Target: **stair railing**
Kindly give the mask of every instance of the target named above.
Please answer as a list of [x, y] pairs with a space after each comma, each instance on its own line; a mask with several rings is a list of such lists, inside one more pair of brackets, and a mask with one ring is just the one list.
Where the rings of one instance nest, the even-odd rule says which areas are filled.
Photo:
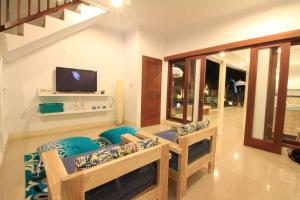
[[[52, 13], [56, 12], [65, 8], [71, 5], [78, 4], [81, 0], [0, 0], [0, 32], [16, 27], [22, 24]], [[21, 1], [22, 1], [23, 5], [25, 1], [27, 1], [27, 7], [21, 6]], [[42, 11], [42, 1], [43, 1], [44, 5], [46, 2], [46, 9], [45, 7]], [[33, 7], [37, 8], [37, 11], [35, 12], [32, 11]], [[26, 16], [21, 16], [21, 13], [26, 13]], [[33, 4], [35, 2], [38, 4]], [[13, 18], [13, 15], [15, 19], [11, 19]], [[54, 6], [50, 5], [54, 4]], [[15, 4], [17, 5], [12, 5]]]

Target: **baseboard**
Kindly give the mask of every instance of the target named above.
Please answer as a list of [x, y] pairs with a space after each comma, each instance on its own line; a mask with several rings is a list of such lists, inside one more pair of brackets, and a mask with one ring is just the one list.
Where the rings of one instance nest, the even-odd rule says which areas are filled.
[[105, 122], [99, 122], [95, 123], [81, 124], [74, 126], [75, 125], [70, 126], [56, 127], [55, 128], [43, 129], [31, 131], [17, 132], [9, 134], [9, 140], [17, 140], [27, 138], [36, 137], [41, 136], [54, 134], [66, 132], [71, 131], [76, 131], [86, 129], [96, 128], [101, 127], [107, 125], [116, 125], [116, 122], [114, 121], [107, 121]]

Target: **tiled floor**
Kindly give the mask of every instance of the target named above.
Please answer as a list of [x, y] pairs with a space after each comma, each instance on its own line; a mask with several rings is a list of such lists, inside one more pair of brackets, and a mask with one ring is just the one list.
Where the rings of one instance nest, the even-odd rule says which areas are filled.
[[[212, 174], [208, 174], [205, 168], [188, 179], [188, 189], [186, 199], [195, 200], [201, 199], [210, 200], [220, 199], [221, 200], [300, 200], [300, 165], [294, 163], [287, 158], [285, 149], [282, 156], [243, 146], [243, 110], [239, 108], [230, 108], [225, 110], [223, 114], [212, 113], [211, 120], [213, 124], [218, 124], [219, 128], [218, 134], [216, 164], [216, 171]], [[23, 155], [29, 152], [33, 152], [37, 146], [45, 142], [66, 137], [85, 134], [84, 135], [95, 139], [100, 131], [111, 128], [108, 126], [96, 129], [74, 132], [67, 132], [62, 134], [24, 139], [10, 142], [4, 162], [0, 172], [0, 199], [5, 200], [24, 199], [24, 178]], [[144, 128], [140, 131], [145, 132], [153, 133], [168, 129], [169, 127], [165, 125]], [[169, 199], [174, 199], [175, 189], [174, 183], [170, 182]]]

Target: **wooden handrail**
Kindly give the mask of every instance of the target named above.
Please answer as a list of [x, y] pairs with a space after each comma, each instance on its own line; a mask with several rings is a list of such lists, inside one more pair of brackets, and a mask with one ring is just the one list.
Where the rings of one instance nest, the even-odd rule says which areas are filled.
[[[10, 9], [9, 0], [7, 0], [6, 3], [6, 7], [4, 15], [1, 14], [0, 19], [0, 32], [10, 29], [38, 18], [58, 11], [63, 9], [71, 5], [77, 4], [81, 1], [79, 0], [73, 0], [69, 2], [65, 0], [63, 2], [60, 6], [57, 0], [56, 1], [56, 6], [52, 8], [50, 8], [50, 0], [47, 0], [47, 6], [46, 10], [41, 11], [41, 0], [38, 0], [37, 8], [37, 13], [33, 14], [31, 14], [31, 0], [26, 0], [28, 1], [27, 12], [27, 16], [23, 17], [21, 17], [21, 0], [18, 0], [16, 9], [17, 13], [17, 20], [10, 20]], [[3, 19], [2, 16], [6, 16], [6, 18], [2, 24]], [[0, 7], [3, 6], [1, 3]]]

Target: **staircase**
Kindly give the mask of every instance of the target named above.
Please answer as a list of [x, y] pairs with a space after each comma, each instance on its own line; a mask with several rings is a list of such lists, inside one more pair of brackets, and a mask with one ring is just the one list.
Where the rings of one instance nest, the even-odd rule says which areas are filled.
[[[36, 9], [36, 13], [32, 14], [32, 8], [28, 7], [27, 14], [22, 18], [24, 9], [21, 8], [21, 1], [27, 1], [27, 0], [14, 0], [20, 3], [17, 7], [16, 18], [15, 20], [9, 20], [9, 16], [6, 12], [6, 19], [2, 19], [4, 18], [3, 12], [1, 13], [0, 40], [0, 55], [10, 55], [18, 51], [23, 51], [24, 47], [28, 47], [29, 44], [36, 43], [29, 46], [42, 46], [42, 39], [47, 38], [45, 41], [51, 40], [51, 36], [69, 30], [73, 27], [78, 27], [82, 24], [86, 23], [90, 20], [106, 12], [104, 9], [83, 3], [78, 0], [64, 1], [66, 0], [55, 0], [56, 2], [55, 7], [50, 7], [50, 0], [44, 0], [47, 2], [46, 9], [42, 11], [42, 0], [35, 0], [38, 4], [38, 9]], [[31, 5], [33, 0], [28, 0], [28, 4]], [[3, 4], [1, 3], [1, 9], [3, 10]], [[74, 32], [79, 30], [74, 28]]]

